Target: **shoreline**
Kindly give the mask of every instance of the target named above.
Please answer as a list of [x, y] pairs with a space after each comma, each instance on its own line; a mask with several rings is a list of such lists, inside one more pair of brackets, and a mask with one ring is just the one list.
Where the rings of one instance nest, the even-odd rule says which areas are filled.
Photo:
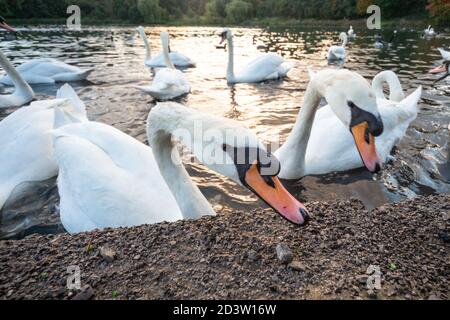
[[[299, 228], [287, 223], [270, 209], [219, 215], [215, 217], [206, 217], [196, 221], [183, 221], [130, 228], [110, 229], [73, 235], [65, 234], [41, 236], [33, 235], [21, 240], [0, 240], [0, 300], [11, 299], [276, 299], [449, 299], [450, 247], [450, 194], [414, 198], [397, 204], [385, 205], [369, 213], [358, 200], [328, 203], [312, 202], [307, 204], [314, 216], [309, 226]], [[80, 266], [83, 290], [70, 290], [66, 288], [67, 266]], [[367, 270], [370, 266], [380, 267], [382, 287], [378, 290], [367, 290], [368, 277]], [[288, 265], [278, 260], [276, 246], [286, 244], [292, 252], [293, 263]]]
[[[366, 28], [366, 19], [361, 19], [320, 20], [314, 19], [308, 19], [300, 20], [294, 19], [276, 18], [254, 19], [246, 21], [238, 25], [229, 24], [225, 21], [219, 20], [215, 22], [207, 21], [203, 17], [193, 18], [183, 18], [150, 24], [142, 22], [138, 23], [120, 20], [104, 20], [88, 17], [81, 20], [82, 24], [91, 26], [102, 25], [139, 26], [137, 25], [154, 26], [163, 26], [186, 27], [190, 26], [207, 27], [222, 27], [227, 24], [232, 27], [253, 28], [318, 28], [348, 28], [349, 24], [357, 28]], [[382, 28], [425, 28], [430, 24], [429, 20], [422, 18], [417, 19], [413, 17], [410, 18], [382, 20]], [[13, 25], [59, 25], [64, 26], [66, 22], [65, 18], [61, 19], [8, 19]]]

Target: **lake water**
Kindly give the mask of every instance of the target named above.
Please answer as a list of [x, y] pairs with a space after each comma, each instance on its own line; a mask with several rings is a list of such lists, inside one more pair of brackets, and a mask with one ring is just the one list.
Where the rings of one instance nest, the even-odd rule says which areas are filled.
[[[350, 172], [305, 178], [299, 181], [285, 182], [290, 191], [302, 201], [347, 199], [351, 197], [362, 199], [368, 208], [418, 195], [450, 192], [449, 139], [450, 107], [450, 82], [443, 82], [433, 87], [433, 77], [426, 72], [441, 59], [437, 47], [450, 46], [450, 34], [441, 34], [438, 38], [430, 40], [422, 39], [419, 30], [399, 30], [399, 35], [392, 49], [374, 49], [374, 32], [356, 30], [358, 38], [349, 44], [346, 68], [358, 72], [370, 80], [381, 70], [392, 69], [398, 74], [405, 90], [409, 93], [420, 85], [424, 86], [423, 99], [420, 104], [421, 112], [393, 153], [395, 160], [388, 164], [383, 172], [374, 176], [362, 169]], [[291, 130], [302, 103], [308, 81], [307, 68], [320, 69], [328, 66], [325, 57], [330, 45], [338, 42], [339, 32], [331, 30], [267, 29], [235, 29], [235, 66], [237, 71], [260, 52], [277, 52], [296, 64], [286, 80], [257, 84], [240, 84], [230, 87], [225, 81], [227, 52], [215, 48], [219, 41], [218, 33], [221, 28], [199, 27], [152, 27], [147, 30], [154, 52], [160, 52], [159, 32], [167, 29], [171, 35], [171, 49], [185, 54], [197, 62], [197, 68], [187, 69], [185, 73], [192, 86], [192, 93], [179, 101], [188, 106], [201, 111], [235, 119], [252, 129], [265, 142], [269, 142], [275, 133], [280, 133], [283, 142]], [[48, 26], [18, 28], [23, 32], [18, 39], [8, 39], [0, 32], [0, 49], [17, 65], [33, 58], [50, 57], [81, 67], [96, 67], [87, 81], [72, 84], [86, 105], [89, 119], [109, 124], [142, 141], [146, 142], [145, 121], [154, 103], [151, 97], [137, 91], [131, 86], [149, 84], [153, 75], [144, 65], [144, 45], [132, 27], [85, 27], [82, 32], [68, 32], [59, 27]], [[19, 202], [7, 205], [2, 212], [0, 238], [14, 237], [19, 238], [34, 232], [45, 233], [63, 232], [58, 216], [58, 197], [55, 179], [41, 183], [33, 192], [25, 194]], [[188, 165], [188, 171], [217, 212], [232, 210], [250, 210], [264, 205], [246, 190], [199, 165]], [[54, 96], [60, 84], [32, 86], [40, 99]], [[15, 110], [0, 110], [1, 120]], [[384, 30], [385, 38], [389, 38], [392, 31]], [[11, 88], [2, 88], [4, 94]]]

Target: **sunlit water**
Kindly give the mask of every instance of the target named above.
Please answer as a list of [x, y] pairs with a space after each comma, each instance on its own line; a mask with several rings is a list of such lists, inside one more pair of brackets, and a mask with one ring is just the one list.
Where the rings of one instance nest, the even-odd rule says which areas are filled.
[[[291, 192], [303, 201], [346, 199], [353, 197], [363, 200], [369, 208], [410, 197], [450, 191], [450, 170], [449, 165], [450, 81], [433, 86], [433, 78], [426, 73], [439, 62], [440, 56], [436, 48], [450, 45], [450, 34], [443, 34], [432, 40], [422, 39], [418, 30], [401, 30], [395, 45], [389, 49], [374, 49], [373, 33], [358, 32], [358, 38], [349, 44], [346, 68], [358, 72], [370, 80], [381, 70], [392, 69], [400, 76], [404, 89], [409, 93], [420, 85], [425, 86], [420, 114], [393, 153], [395, 160], [388, 164], [383, 173], [373, 176], [362, 169], [351, 172], [312, 177], [286, 183]], [[186, 54], [197, 62], [197, 68], [184, 70], [192, 86], [192, 93], [179, 101], [188, 106], [201, 111], [235, 119], [252, 129], [267, 144], [279, 133], [283, 143], [291, 130], [300, 108], [308, 81], [307, 68], [320, 69], [326, 66], [325, 56], [329, 46], [338, 41], [338, 32], [328, 31], [285, 29], [279, 30], [235, 29], [235, 66], [237, 71], [259, 52], [277, 52], [296, 64], [286, 80], [257, 84], [227, 85], [225, 78], [227, 52], [215, 48], [219, 41], [217, 28], [189, 27], [168, 29], [171, 35], [171, 49]], [[58, 27], [24, 27], [18, 39], [7, 39], [4, 32], [0, 34], [0, 49], [17, 65], [33, 58], [52, 57], [80, 67], [96, 67], [88, 81], [72, 84], [87, 106], [89, 119], [109, 124], [146, 143], [145, 120], [154, 103], [152, 98], [135, 90], [131, 86], [149, 84], [153, 75], [143, 64], [145, 55], [143, 44], [132, 27], [86, 27], [81, 33], [68, 32]], [[63, 232], [58, 216], [58, 196], [55, 179], [41, 183], [31, 192], [24, 194], [21, 201], [7, 205], [3, 211], [0, 237], [20, 237], [34, 232], [47, 233]], [[188, 171], [217, 211], [234, 210], [248, 210], [264, 206], [253, 195], [234, 183], [198, 165], [187, 164]], [[60, 84], [33, 86], [40, 99], [54, 96]], [[166, 28], [147, 28], [154, 53], [160, 52], [159, 33]], [[0, 110], [1, 120], [15, 110]], [[2, 88], [4, 94], [11, 88]]]

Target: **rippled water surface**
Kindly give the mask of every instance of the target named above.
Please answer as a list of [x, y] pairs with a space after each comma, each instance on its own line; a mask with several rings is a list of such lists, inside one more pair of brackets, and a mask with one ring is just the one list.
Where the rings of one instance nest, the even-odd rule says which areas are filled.
[[[406, 135], [393, 152], [394, 159], [381, 174], [374, 176], [362, 169], [350, 172], [305, 178], [299, 181], [285, 182], [291, 192], [304, 201], [360, 198], [370, 209], [384, 203], [418, 195], [450, 191], [450, 171], [449, 164], [450, 82], [443, 82], [435, 86], [427, 71], [439, 62], [440, 56], [436, 48], [450, 45], [450, 34], [442, 34], [438, 39], [426, 40], [421, 38], [418, 30], [400, 30], [398, 40], [392, 48], [383, 50], [374, 49], [373, 33], [359, 32], [358, 38], [349, 44], [346, 68], [358, 72], [370, 80], [381, 70], [392, 69], [400, 76], [404, 89], [409, 93], [420, 85], [424, 86], [420, 115], [408, 130]], [[307, 68], [326, 68], [325, 56], [329, 46], [338, 41], [339, 32], [328, 30], [311, 30], [283, 29], [279, 30], [235, 29], [235, 66], [237, 71], [259, 52], [277, 52], [296, 64], [286, 80], [257, 84], [227, 85], [225, 78], [227, 51], [214, 48], [219, 41], [217, 28], [194, 27], [180, 28], [170, 27], [171, 49], [186, 54], [197, 62], [197, 68], [184, 70], [192, 87], [192, 93], [179, 102], [201, 111], [236, 119], [252, 129], [267, 144], [279, 132], [282, 143], [289, 133], [299, 111], [308, 81]], [[89, 119], [109, 124], [142, 141], [146, 141], [145, 120], [154, 103], [152, 98], [133, 89], [132, 85], [149, 84], [153, 75], [143, 64], [145, 55], [143, 44], [132, 27], [100, 27], [84, 28], [82, 32], [67, 32], [57, 26], [24, 27], [18, 39], [8, 39], [0, 32], [0, 49], [17, 65], [33, 58], [52, 57], [80, 67], [96, 67], [87, 81], [72, 84], [87, 106]], [[22, 195], [21, 201], [7, 204], [2, 213], [0, 237], [20, 237], [33, 232], [48, 233], [63, 232], [58, 216], [58, 197], [55, 179], [41, 183], [32, 191]], [[264, 206], [261, 202], [244, 189], [198, 165], [188, 165], [188, 171], [218, 212], [237, 209], [247, 210]], [[54, 96], [60, 84], [33, 86], [40, 99]], [[160, 52], [159, 33], [167, 28], [155, 27], [146, 29], [154, 51]], [[0, 110], [0, 120], [15, 110]], [[11, 88], [0, 88], [5, 94]], [[390, 31], [385, 31], [385, 37], [389, 37]]]

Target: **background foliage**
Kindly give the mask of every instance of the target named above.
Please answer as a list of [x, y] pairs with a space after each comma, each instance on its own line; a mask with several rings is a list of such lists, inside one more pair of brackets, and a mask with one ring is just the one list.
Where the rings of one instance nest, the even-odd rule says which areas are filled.
[[358, 18], [365, 16], [367, 7], [372, 4], [381, 6], [383, 18], [389, 19], [410, 16], [429, 17], [441, 24], [450, 25], [450, 0], [292, 0], [0, 0], [0, 15], [11, 18], [21, 19], [60, 18], [66, 17], [66, 9], [69, 4], [78, 4], [82, 10], [83, 17], [131, 22], [162, 23], [184, 18], [202, 18], [205, 23], [219, 23], [224, 22], [239, 24], [251, 19], [276, 18], [303, 19], [307, 18], [326, 19]]

